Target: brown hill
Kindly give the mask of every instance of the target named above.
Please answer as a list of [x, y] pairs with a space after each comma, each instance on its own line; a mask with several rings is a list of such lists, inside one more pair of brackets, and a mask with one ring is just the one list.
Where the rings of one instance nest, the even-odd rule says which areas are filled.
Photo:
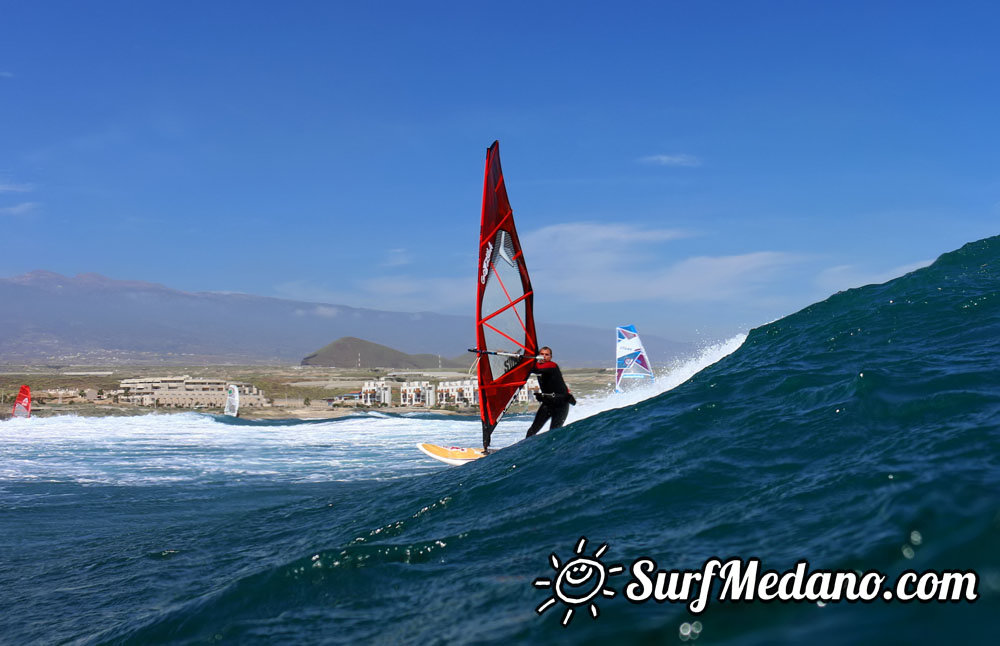
[[342, 337], [302, 359], [301, 365], [364, 369], [383, 368], [406, 369], [425, 369], [449, 368], [467, 370], [471, 364], [471, 359], [458, 358], [450, 359], [432, 354], [407, 354], [389, 347], [354, 337]]

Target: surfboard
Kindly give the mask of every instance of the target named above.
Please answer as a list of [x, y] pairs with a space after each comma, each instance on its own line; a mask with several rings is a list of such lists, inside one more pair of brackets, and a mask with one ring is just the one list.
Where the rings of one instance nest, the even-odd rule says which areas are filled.
[[429, 457], [451, 465], [462, 465], [480, 458], [485, 457], [482, 449], [473, 448], [451, 447], [444, 447], [428, 443], [418, 443], [417, 448]]

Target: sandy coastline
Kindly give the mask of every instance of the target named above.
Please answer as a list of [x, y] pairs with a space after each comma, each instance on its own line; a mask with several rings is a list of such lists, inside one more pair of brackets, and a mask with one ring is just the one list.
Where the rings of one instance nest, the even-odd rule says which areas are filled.
[[[429, 413], [444, 415], [478, 415], [478, 409], [468, 409], [456, 411], [436, 408], [391, 406], [387, 407], [330, 407], [310, 406], [308, 407], [281, 407], [247, 408], [240, 411], [240, 419], [255, 420], [278, 419], [332, 419], [371, 412], [377, 412], [390, 414]], [[134, 416], [158, 414], [177, 414], [186, 413], [223, 414], [221, 409], [150, 408], [148, 407], [82, 403], [40, 405], [32, 407], [32, 417], [49, 417], [61, 415], [74, 415], [84, 417]], [[11, 419], [10, 411], [0, 412], [0, 420]]]
[[[330, 419], [368, 412], [382, 412], [391, 414], [426, 413], [445, 415], [478, 415], [478, 408], [467, 409], [410, 407], [401, 406], [373, 407], [328, 404], [327, 399], [360, 390], [365, 381], [382, 378], [392, 384], [395, 399], [399, 396], [399, 388], [405, 380], [438, 380], [456, 378], [457, 372], [406, 372], [398, 370], [375, 370], [363, 371], [333, 368], [293, 366], [162, 366], [101, 367], [57, 366], [1, 366], [0, 372], [0, 419], [9, 419], [14, 395], [21, 384], [30, 384], [34, 396], [33, 415], [39, 417], [59, 415], [76, 415], [85, 417], [128, 416], [190, 412], [222, 414], [221, 408], [153, 408], [121, 403], [110, 399], [87, 400], [82, 393], [88, 391], [114, 393], [121, 380], [136, 377], [185, 375], [216, 378], [253, 384], [262, 390], [272, 405], [264, 407], [242, 407], [240, 417], [244, 419]], [[570, 369], [563, 371], [566, 381], [578, 396], [605, 389], [612, 378], [609, 370], [591, 369]], [[535, 409], [535, 402], [514, 405], [512, 413]]]

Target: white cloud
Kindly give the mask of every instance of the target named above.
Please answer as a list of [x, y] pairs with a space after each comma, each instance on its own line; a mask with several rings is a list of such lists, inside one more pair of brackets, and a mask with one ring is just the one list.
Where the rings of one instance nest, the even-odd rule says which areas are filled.
[[40, 204], [36, 202], [24, 202], [22, 203], [8, 207], [0, 207], [0, 216], [4, 215], [15, 216], [22, 216], [27, 215], [34, 211]]
[[398, 248], [388, 250], [386, 259], [380, 265], [385, 268], [397, 267], [409, 264], [412, 262], [411, 258], [406, 249]]
[[[789, 278], [787, 268], [808, 259], [804, 255], [774, 251], [757, 251], [744, 254], [684, 257], [669, 249], [670, 243], [695, 234], [676, 229], [581, 222], [555, 225], [523, 233], [521, 239], [536, 294], [544, 300], [548, 312], [587, 305], [625, 303], [644, 304], [703, 304], [723, 302], [757, 306]], [[404, 275], [388, 274], [352, 277], [330, 288], [303, 281], [288, 282], [274, 288], [281, 296], [298, 300], [397, 311], [473, 312], [475, 278], [464, 274], [453, 277], [427, 277], [412, 273]]]
[[318, 316], [324, 318], [334, 318], [339, 315], [339, 310], [335, 307], [319, 305], [310, 310], [298, 309], [293, 312], [294, 315], [299, 317], [310, 316]]
[[678, 260], [664, 252], [662, 243], [690, 236], [688, 232], [672, 229], [648, 229], [624, 224], [610, 225], [576, 223], [551, 226], [527, 233], [521, 238], [535, 289], [565, 300], [594, 303], [635, 302], [649, 301], [700, 302], [754, 299], [762, 287], [780, 278], [779, 269], [803, 261], [804, 255], [770, 251], [723, 256], [701, 256]]
[[910, 272], [930, 265], [934, 259], [927, 259], [914, 262], [879, 272], [862, 269], [855, 265], [839, 265], [825, 269], [816, 277], [816, 285], [826, 292], [831, 293], [872, 284], [880, 284]]
[[34, 190], [34, 186], [30, 184], [22, 184], [0, 183], [0, 193], [26, 192], [30, 192]]
[[761, 288], [781, 278], [780, 269], [802, 261], [805, 256], [781, 252], [764, 251], [738, 255], [693, 257], [664, 266], [657, 266], [656, 262], [633, 263], [628, 257], [620, 257], [611, 262], [594, 263], [574, 272], [558, 272], [543, 267], [534, 283], [546, 285], [548, 291], [557, 291], [564, 295], [572, 295], [583, 302], [636, 302], [658, 300], [680, 303], [754, 300]]
[[639, 159], [640, 163], [666, 166], [697, 167], [703, 163], [699, 158], [688, 154], [678, 153], [676, 154], [659, 154], [646, 156]]
[[[325, 288], [310, 284], [304, 281], [289, 281], [275, 286], [275, 291], [278, 296], [289, 299], [309, 302], [326, 303], [331, 303], [340, 302], [344, 304], [348, 304], [341, 299], [339, 294]], [[309, 310], [296, 310], [296, 315], [307, 315]]]
[[658, 271], [646, 281], [652, 281], [650, 293], [664, 299], [682, 302], [707, 302], [729, 300], [757, 299], [757, 294], [761, 288], [784, 277], [781, 270], [806, 259], [805, 255], [783, 252], [762, 251], [744, 254], [724, 256], [705, 256], [688, 258]]
[[542, 245], [548, 247], [555, 245], [569, 249], [581, 249], [590, 250], [607, 247], [609, 245], [620, 245], [634, 243], [662, 242], [691, 236], [691, 234], [677, 229], [646, 229], [626, 224], [604, 224], [588, 222], [579, 222], [554, 225], [528, 232], [520, 238], [523, 244]]
[[606, 270], [637, 262], [651, 255], [655, 244], [691, 236], [689, 232], [673, 229], [649, 229], [621, 223], [612, 225], [580, 222], [554, 225], [527, 232], [520, 238], [524, 249], [528, 267], [534, 276], [538, 269], [544, 272], [548, 266], [553, 272], [566, 273], [566, 267], [573, 267], [574, 272], [583, 271], [589, 274], [596, 268]]
[[349, 281], [333, 289], [303, 281], [292, 281], [277, 285], [274, 290], [284, 298], [322, 303], [336, 303], [355, 307], [394, 311], [453, 311], [472, 308], [473, 296], [469, 295], [474, 283], [472, 278], [431, 278], [411, 276], [380, 276]]
[[474, 299], [474, 281], [469, 278], [446, 278], [440, 277], [430, 278], [414, 276], [381, 276], [359, 281], [359, 288], [369, 307], [406, 311], [444, 311], [467, 306], [471, 309]]

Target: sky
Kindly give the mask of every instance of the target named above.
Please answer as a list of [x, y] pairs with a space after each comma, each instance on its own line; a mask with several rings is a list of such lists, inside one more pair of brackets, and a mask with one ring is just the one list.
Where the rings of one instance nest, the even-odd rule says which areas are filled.
[[890, 280], [970, 241], [996, 235], [1000, 218], [1000, 5], [988, 2], [503, 2], [93, 2], [0, 2], [0, 229], [7, 233], [0, 257], [0, 278], [42, 269], [68, 275], [91, 272], [191, 291], [236, 292], [388, 310], [473, 314], [484, 160], [487, 147], [497, 140], [540, 321], [607, 327], [632, 323], [641, 331], [687, 342], [722, 338], [774, 320], [846, 288]]

